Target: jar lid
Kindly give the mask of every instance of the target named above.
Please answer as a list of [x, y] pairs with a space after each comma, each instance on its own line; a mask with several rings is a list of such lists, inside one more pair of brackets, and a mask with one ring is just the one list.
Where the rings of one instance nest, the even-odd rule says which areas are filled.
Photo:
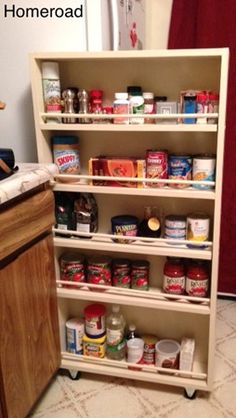
[[61, 255], [60, 260], [60, 261], [72, 263], [80, 263], [84, 262], [85, 258], [86, 257], [82, 254], [81, 254], [74, 252], [69, 252]]
[[180, 345], [177, 341], [173, 340], [164, 339], [157, 342], [156, 346], [156, 350], [159, 354], [163, 354], [165, 355], [167, 354], [171, 356], [171, 355], [175, 355], [179, 353], [180, 349]]
[[59, 66], [57, 62], [43, 62], [42, 65], [42, 78], [47, 79], [59, 79]]
[[136, 92], [141, 93], [142, 93], [142, 90], [141, 86], [129, 86], [127, 87], [127, 91], [128, 93], [132, 93], [132, 94]]
[[130, 265], [130, 261], [129, 259], [121, 258], [119, 259], [117, 259], [113, 260], [113, 268], [118, 267], [129, 267]]
[[86, 316], [88, 317], [101, 316], [105, 315], [106, 311], [106, 309], [104, 305], [98, 304], [91, 304], [86, 307], [84, 311], [85, 315]]
[[167, 96], [156, 96], [155, 95], [154, 100], [160, 102], [158, 101], [162, 102], [165, 101], [163, 102], [167, 101]]
[[136, 260], [132, 262], [132, 268], [146, 269], [149, 268], [150, 263], [146, 260]]
[[103, 91], [101, 90], [93, 89], [95, 90], [91, 90], [89, 94], [90, 94], [90, 97], [97, 98], [102, 98], [103, 94]]
[[128, 93], [122, 92], [119, 92], [115, 93], [115, 99], [122, 100], [127, 100], [128, 98]]
[[143, 98], [146, 99], [153, 99], [154, 97], [154, 93], [150, 92], [143, 92]]
[[111, 220], [112, 224], [116, 224], [120, 225], [125, 224], [125, 225], [130, 224], [138, 224], [138, 218], [136, 216], [130, 215], [119, 215], [111, 218]]
[[69, 145], [78, 144], [79, 140], [80, 139], [76, 136], [55, 136], [51, 138], [54, 145], [65, 144]]

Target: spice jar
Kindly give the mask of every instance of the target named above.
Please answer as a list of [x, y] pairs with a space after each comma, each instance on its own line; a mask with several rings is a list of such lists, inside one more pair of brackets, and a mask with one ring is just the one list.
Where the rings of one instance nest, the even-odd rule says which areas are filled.
[[[151, 92], [143, 92], [144, 106], [144, 114], [149, 114], [149, 115], [154, 113], [154, 94]], [[155, 120], [152, 118], [145, 117], [144, 119], [144, 123], [147, 124], [151, 124], [155, 123]]]
[[[209, 95], [208, 112], [209, 113], [218, 113], [219, 107], [219, 95], [218, 93], [210, 92]], [[215, 124], [217, 123], [217, 119], [215, 118], [211, 118], [211, 117], [207, 119], [207, 123], [211, 124]]]
[[203, 263], [205, 262], [200, 260], [196, 260], [192, 262], [191, 262], [187, 270], [186, 281], [186, 293], [190, 296], [202, 297], [206, 297], [207, 295], [209, 284], [209, 276], [208, 269], [206, 263]]
[[172, 294], [183, 294], [185, 290], [185, 276], [184, 265], [180, 258], [168, 257], [164, 267], [163, 288], [164, 292]]
[[[103, 91], [101, 90], [91, 90], [90, 93], [90, 113], [95, 114], [102, 114], [102, 105]], [[93, 123], [102, 123], [102, 119], [93, 119]]]

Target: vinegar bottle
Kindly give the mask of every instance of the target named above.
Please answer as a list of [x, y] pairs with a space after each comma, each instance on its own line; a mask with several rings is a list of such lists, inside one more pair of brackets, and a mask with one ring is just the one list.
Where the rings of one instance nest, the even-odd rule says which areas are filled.
[[126, 340], [124, 339], [125, 327], [125, 320], [123, 316], [120, 311], [120, 306], [116, 305], [112, 305], [112, 313], [107, 317], [106, 324], [107, 343], [106, 350], [106, 354], [109, 359], [116, 360], [121, 360], [125, 358], [126, 354]]

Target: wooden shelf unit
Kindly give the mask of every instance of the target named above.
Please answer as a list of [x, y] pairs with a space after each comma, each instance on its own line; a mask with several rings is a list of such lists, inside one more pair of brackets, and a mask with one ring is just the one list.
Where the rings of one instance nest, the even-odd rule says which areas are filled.
[[[203, 250], [198, 248], [191, 249], [180, 245], [169, 245], [152, 246], [141, 243], [119, 244], [98, 234], [89, 240], [76, 237], [54, 236], [55, 258], [58, 289], [59, 318], [62, 355], [62, 367], [72, 370], [79, 370], [101, 374], [107, 374], [184, 387], [211, 391], [213, 379], [216, 305], [223, 170], [224, 141], [228, 64], [228, 48], [215, 49], [130, 51], [87, 53], [39, 53], [31, 55], [32, 86], [38, 157], [40, 162], [53, 162], [51, 136], [61, 134], [79, 135], [80, 141], [81, 166], [85, 179], [78, 178], [78, 183], [62, 183], [55, 180], [53, 184], [54, 192], [89, 192], [94, 194], [99, 208], [99, 234], [110, 234], [110, 217], [123, 213], [132, 213], [141, 219], [144, 207], [148, 201], [150, 205], [161, 206], [165, 213], [187, 214], [193, 211], [200, 210], [209, 213], [211, 220], [211, 246]], [[50, 123], [44, 109], [41, 66], [43, 61], [55, 61], [59, 63], [61, 85], [62, 89], [71, 86], [87, 89], [99, 88], [104, 91], [106, 101], [112, 103], [116, 91], [126, 91], [127, 85], [141, 85], [145, 91], [152, 91], [158, 95], [166, 95], [170, 101], [177, 101], [180, 91], [189, 89], [218, 91], [220, 95], [219, 110], [215, 116], [217, 124], [170, 124], [120, 125], [99, 123], [83, 124]], [[84, 307], [95, 300], [105, 304], [109, 311], [112, 303], [119, 303], [127, 322], [134, 321], [141, 332], [155, 334], [160, 338], [175, 338], [179, 340], [184, 336], [195, 337], [196, 344], [193, 371], [189, 373], [161, 373], [154, 367], [137, 371], [129, 370], [127, 363], [95, 360], [89, 357], [72, 355], [66, 352], [65, 341], [65, 323], [70, 317], [82, 315]], [[217, 157], [215, 186], [213, 190], [196, 190], [190, 183], [186, 189], [162, 188], [135, 188], [95, 186], [88, 184], [87, 167], [89, 158], [100, 154], [144, 157], [145, 150], [150, 148], [167, 149], [172, 153], [214, 153]], [[132, 259], [145, 258], [151, 262], [151, 290], [146, 294], [103, 289], [98, 292], [86, 289], [62, 288], [59, 279], [59, 258], [62, 253], [71, 250], [85, 253], [86, 257], [94, 253], [118, 257], [124, 255]], [[162, 271], [166, 256], [171, 256], [209, 260], [211, 264], [211, 287], [209, 297], [202, 303], [193, 303], [189, 300], [166, 299], [161, 292]], [[178, 114], [172, 118], [182, 116]]]

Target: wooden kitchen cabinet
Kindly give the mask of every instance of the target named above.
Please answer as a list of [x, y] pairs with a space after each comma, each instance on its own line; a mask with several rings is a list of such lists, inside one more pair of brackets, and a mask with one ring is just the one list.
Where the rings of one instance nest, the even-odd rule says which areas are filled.
[[[50, 230], [54, 221], [53, 196], [51, 190], [44, 190], [19, 202], [0, 213], [1, 235], [5, 233], [6, 245], [2, 245], [7, 256], [1, 260], [0, 282], [0, 387], [2, 418], [22, 418], [26, 416], [40, 396], [50, 380], [60, 366], [60, 356], [57, 313], [56, 290], [53, 256], [53, 242]], [[15, 243], [13, 242], [11, 234], [15, 234]], [[14, 246], [14, 253], [9, 251]]]

